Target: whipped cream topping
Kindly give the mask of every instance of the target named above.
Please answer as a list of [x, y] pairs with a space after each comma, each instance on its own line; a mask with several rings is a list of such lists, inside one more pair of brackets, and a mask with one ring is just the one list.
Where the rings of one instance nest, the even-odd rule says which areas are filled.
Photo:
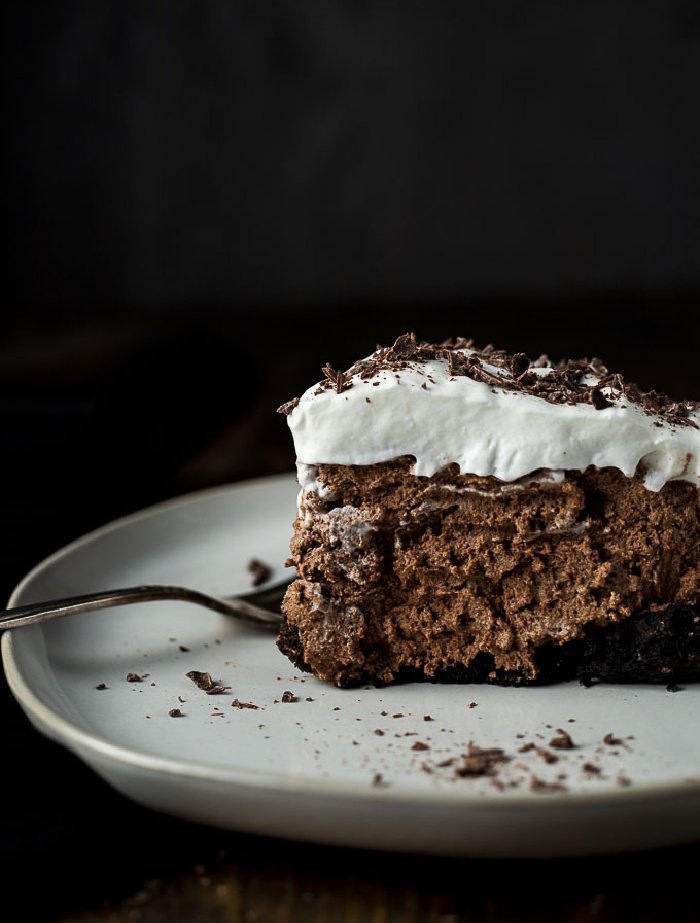
[[[480, 379], [454, 374], [453, 362], [445, 358], [422, 359], [371, 368], [372, 357], [357, 364], [363, 374], [342, 373], [338, 389], [324, 382], [309, 388], [287, 414], [299, 465], [325, 464], [368, 465], [408, 455], [415, 457], [414, 474], [427, 477], [454, 462], [462, 472], [511, 482], [544, 468], [559, 471], [584, 470], [589, 466], [614, 467], [630, 478], [640, 469], [647, 489], [657, 492], [670, 480], [681, 479], [700, 487], [700, 411], [691, 408], [683, 425], [640, 405], [612, 385], [602, 385], [596, 390], [607, 399], [601, 409], [592, 403], [553, 403], [525, 390], [513, 390], [511, 372], [505, 367], [480, 360]], [[601, 375], [594, 366], [580, 381], [591, 386], [601, 383]], [[529, 368], [529, 374], [544, 378], [556, 373], [549, 365]], [[466, 357], [477, 352], [466, 348], [452, 351]]]

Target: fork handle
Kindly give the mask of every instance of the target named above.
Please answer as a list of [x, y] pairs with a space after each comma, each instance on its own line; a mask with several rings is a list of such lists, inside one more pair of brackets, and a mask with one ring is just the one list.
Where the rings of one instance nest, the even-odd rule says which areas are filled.
[[242, 599], [231, 598], [226, 600], [189, 588], [159, 585], [144, 585], [75, 596], [19, 606], [0, 612], [0, 630], [16, 628], [70, 615], [112, 607], [157, 600], [177, 600], [195, 603], [222, 614], [235, 616], [258, 625], [279, 626], [280, 617]]

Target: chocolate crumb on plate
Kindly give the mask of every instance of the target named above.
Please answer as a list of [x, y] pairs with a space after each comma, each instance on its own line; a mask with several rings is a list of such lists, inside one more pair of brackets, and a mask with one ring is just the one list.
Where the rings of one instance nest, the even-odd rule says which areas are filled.
[[258, 710], [259, 706], [253, 703], [249, 702], [244, 702], [236, 698], [231, 702], [232, 707], [239, 709], [247, 709]]
[[455, 774], [460, 777], [467, 777], [490, 776], [495, 775], [501, 765], [511, 760], [501, 748], [482, 748], [470, 742], [468, 746], [468, 752], [461, 757], [461, 763], [455, 770]]
[[548, 792], [555, 793], [568, 791], [568, 787], [561, 782], [548, 782], [538, 777], [533, 775], [530, 781], [530, 790], [536, 792], [544, 793]]
[[603, 737], [603, 742], [611, 746], [620, 746], [624, 744], [623, 740], [617, 737], [612, 733], [608, 733]]
[[182, 717], [184, 716], [182, 711], [178, 708], [173, 708], [169, 710], [168, 715], [173, 718], [177, 718]]
[[590, 762], [585, 762], [582, 767], [585, 772], [590, 775], [601, 775], [601, 768], [598, 766]]
[[549, 741], [549, 746], [559, 749], [575, 749], [576, 746], [568, 733], [559, 727], [557, 730], [557, 735]]
[[290, 703], [297, 702], [298, 698], [290, 691], [283, 691], [281, 698], [282, 703]]
[[131, 683], [142, 682], [142, 677], [138, 674], [133, 672], [129, 672], [126, 677], [127, 681]]
[[227, 691], [230, 687], [214, 681], [210, 673], [193, 670], [187, 673], [186, 676], [200, 689], [210, 695], [217, 695]]
[[478, 703], [474, 701], [473, 701], [469, 703], [467, 707], [470, 709], [472, 709], [478, 707]]
[[182, 653], [190, 652], [190, 648], [189, 648], [184, 645], [179, 645], [179, 651], [184, 652]]
[[415, 741], [412, 745], [411, 750], [421, 752], [429, 750], [431, 748], [428, 744], [421, 741]]
[[95, 689], [100, 691], [104, 690], [108, 688], [106, 684], [102, 682], [95, 686]]
[[271, 574], [271, 568], [266, 564], [257, 559], [253, 558], [248, 563], [247, 568], [251, 576], [253, 586], [258, 586], [268, 580]]
[[677, 693], [678, 692], [683, 691], [684, 687], [682, 687], [675, 683], [671, 683], [666, 686], [666, 691], [673, 693]]

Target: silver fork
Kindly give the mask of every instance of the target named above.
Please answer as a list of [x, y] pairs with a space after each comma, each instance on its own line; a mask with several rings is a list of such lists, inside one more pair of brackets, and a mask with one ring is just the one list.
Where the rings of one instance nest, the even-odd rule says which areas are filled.
[[0, 630], [19, 628], [74, 614], [99, 610], [106, 608], [150, 601], [171, 600], [190, 602], [223, 614], [233, 616], [241, 620], [270, 628], [277, 628], [281, 623], [280, 603], [285, 590], [293, 578], [285, 578], [284, 582], [235, 596], [215, 596], [192, 588], [160, 585], [146, 585], [117, 589], [18, 606], [0, 612]]

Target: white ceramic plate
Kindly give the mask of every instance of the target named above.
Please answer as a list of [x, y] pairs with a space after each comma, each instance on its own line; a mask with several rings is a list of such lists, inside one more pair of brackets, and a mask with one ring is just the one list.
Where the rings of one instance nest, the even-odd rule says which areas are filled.
[[[2, 647], [5, 669], [14, 694], [37, 729], [68, 747], [118, 790], [141, 804], [178, 816], [236, 830], [351, 846], [482, 856], [542, 856], [571, 855], [660, 846], [690, 841], [700, 836], [700, 687], [695, 685], [673, 694], [660, 687], [598, 685], [587, 690], [575, 683], [540, 689], [414, 684], [381, 689], [336, 690], [296, 671], [276, 648], [272, 635], [188, 604], [158, 602], [69, 618], [4, 634]], [[287, 553], [297, 487], [289, 475], [183, 497], [121, 520], [81, 539], [35, 567], [15, 591], [11, 604], [142, 583], [178, 583], [218, 593], [242, 592], [251, 586], [246, 563], [254, 556], [280, 569]], [[501, 747], [511, 759], [500, 766], [497, 777], [461, 778], [454, 773], [470, 741], [481, 747]], [[185, 677], [191, 669], [206, 671], [232, 688], [221, 696], [207, 696]], [[571, 751], [548, 747], [558, 728], [566, 729], [577, 746]], [[547, 783], [563, 783], [567, 790], [531, 789], [533, 776]], [[142, 682], [126, 682], [128, 672], [145, 674]], [[233, 698], [259, 708], [232, 708]], [[623, 741], [620, 745], [602, 742], [607, 733]], [[178, 719], [167, 714], [175, 706], [185, 714]], [[292, 692], [295, 702], [282, 702], [283, 692]]]

